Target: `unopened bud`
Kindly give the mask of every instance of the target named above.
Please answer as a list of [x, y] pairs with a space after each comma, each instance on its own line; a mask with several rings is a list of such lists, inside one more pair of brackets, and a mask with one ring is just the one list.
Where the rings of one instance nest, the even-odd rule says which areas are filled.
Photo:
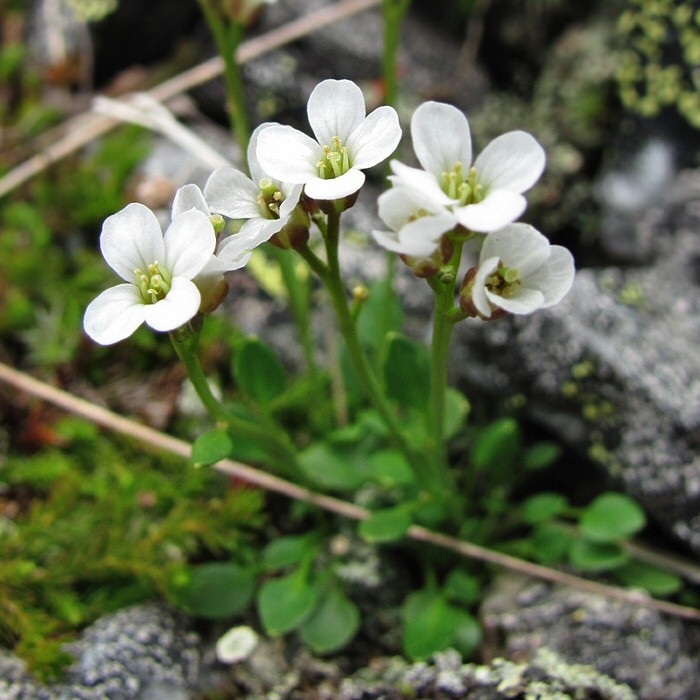
[[223, 230], [225, 226], [225, 221], [224, 217], [219, 214], [214, 214], [210, 216], [210, 220], [214, 229], [216, 235], [218, 236]]

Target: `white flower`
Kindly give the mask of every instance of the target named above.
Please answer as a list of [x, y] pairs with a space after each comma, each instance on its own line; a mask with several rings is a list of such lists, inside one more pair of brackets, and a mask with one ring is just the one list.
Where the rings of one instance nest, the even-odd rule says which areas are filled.
[[409, 167], [394, 160], [391, 165], [394, 175], [390, 177], [394, 185], [405, 187], [431, 197], [435, 203], [452, 211], [462, 226], [471, 231], [482, 232], [495, 231], [516, 220], [524, 211], [527, 203], [522, 194], [538, 180], [543, 171], [545, 163], [545, 152], [532, 136], [522, 131], [508, 132], [491, 141], [472, 164], [472, 145], [468, 122], [463, 113], [453, 106], [436, 102], [425, 102], [415, 110], [411, 123], [411, 132], [414, 149], [423, 170]]
[[388, 158], [400, 142], [401, 130], [395, 109], [383, 105], [367, 116], [363, 94], [356, 84], [347, 80], [325, 80], [316, 86], [309, 97], [307, 109], [308, 118], [316, 140], [289, 126], [279, 125], [269, 126], [258, 135], [257, 157], [264, 171], [270, 176], [284, 182], [304, 185], [307, 196], [319, 200], [337, 200], [356, 193], [364, 183], [365, 176], [362, 170], [373, 166]]
[[[253, 236], [242, 236], [240, 232], [225, 238], [217, 244], [211, 258], [198, 277], [217, 274], [239, 269], [247, 264], [253, 249], [259, 244]], [[200, 211], [210, 219], [212, 213], [203, 193], [197, 185], [189, 184], [178, 189], [173, 200], [171, 215], [173, 221], [184, 212], [192, 210]]]
[[374, 230], [372, 234], [376, 241], [386, 249], [403, 255], [422, 258], [431, 256], [439, 246], [442, 235], [455, 227], [457, 223], [456, 217], [449, 212], [435, 205], [431, 198], [401, 187], [395, 187], [383, 193], [378, 199], [379, 216], [389, 228], [389, 231]]
[[246, 219], [237, 236], [249, 237], [254, 243], [253, 247], [267, 241], [287, 224], [299, 200], [302, 190], [302, 184], [294, 185], [274, 180], [268, 176], [259, 163], [256, 152], [260, 132], [278, 125], [268, 123], [258, 126], [251, 136], [247, 153], [251, 179], [232, 167], [219, 168], [209, 177], [204, 190], [204, 198], [213, 212], [235, 219]]
[[513, 314], [527, 314], [556, 304], [567, 294], [573, 283], [575, 271], [573, 257], [567, 249], [557, 245], [551, 245], [541, 233], [528, 224], [515, 223], [486, 236], [480, 253], [479, 264], [475, 275], [462, 292], [462, 298], [467, 298], [481, 317], [489, 319], [498, 308]]
[[182, 326], [196, 315], [200, 304], [200, 292], [192, 280], [200, 273], [211, 259], [216, 245], [215, 235], [210, 219], [200, 211], [186, 211], [175, 218], [164, 235], [154, 213], [142, 204], [133, 203], [105, 220], [100, 238], [101, 251], [108, 265], [126, 282], [104, 291], [88, 305], [84, 318], [84, 330], [98, 344], [109, 345], [128, 337], [144, 322], [158, 331], [170, 331]]

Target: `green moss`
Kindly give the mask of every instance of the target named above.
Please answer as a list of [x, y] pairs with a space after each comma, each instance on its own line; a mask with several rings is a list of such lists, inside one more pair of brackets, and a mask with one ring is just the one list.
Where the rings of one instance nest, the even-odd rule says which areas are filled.
[[694, 99], [700, 89], [700, 76], [696, 68], [700, 62], [700, 16], [689, 3], [666, 0], [655, 2], [644, 0], [628, 0], [628, 7], [620, 16], [618, 27], [621, 47], [619, 65], [615, 75], [621, 100], [627, 108], [645, 117], [653, 117], [666, 107], [675, 107], [691, 126], [700, 126], [700, 100]]
[[3, 512], [13, 514], [0, 522], [0, 643], [15, 649], [38, 675], [45, 677], [56, 673], [67, 659], [60, 650], [62, 644], [84, 626], [105, 613], [147, 598], [171, 598], [182, 575], [186, 575], [191, 561], [232, 558], [246, 562], [254, 559], [250, 536], [262, 523], [262, 493], [246, 488], [226, 488], [226, 478], [209, 470], [196, 470], [179, 460], [145, 455], [137, 447], [108, 441], [89, 425], [73, 419], [55, 429], [68, 443], [61, 451], [50, 449], [30, 457], [9, 453], [2, 474]]

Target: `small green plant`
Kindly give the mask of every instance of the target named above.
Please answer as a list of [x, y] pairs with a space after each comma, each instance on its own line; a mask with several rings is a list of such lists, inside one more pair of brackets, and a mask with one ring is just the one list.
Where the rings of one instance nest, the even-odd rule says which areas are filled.
[[[44, 677], [55, 675], [70, 658], [60, 650], [63, 643], [75, 636], [80, 628], [102, 615], [131, 603], [158, 596], [188, 607], [182, 593], [189, 581], [201, 579], [200, 568], [194, 563], [202, 558], [223, 560], [228, 567], [243, 566], [254, 559], [252, 544], [257, 528], [263, 524], [261, 492], [245, 488], [226, 488], [225, 478], [205, 470], [183, 470], [178, 462], [137, 453], [131, 448], [106, 441], [91, 423], [66, 418], [53, 426], [55, 438], [63, 443], [62, 449], [44, 449], [31, 457], [9, 454], [0, 473], [4, 508], [22, 509], [12, 519], [0, 518], [0, 640], [25, 659], [34, 671]], [[226, 597], [218, 598], [217, 607], [226, 612]]]

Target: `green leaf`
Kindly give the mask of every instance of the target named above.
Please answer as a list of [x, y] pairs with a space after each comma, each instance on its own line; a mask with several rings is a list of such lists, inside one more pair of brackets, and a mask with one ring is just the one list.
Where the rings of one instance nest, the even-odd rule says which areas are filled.
[[388, 333], [398, 331], [403, 323], [403, 306], [390, 281], [386, 278], [375, 281], [370, 287], [368, 298], [363, 305], [357, 324], [358, 334], [363, 345], [372, 348], [377, 357], [381, 355]]
[[633, 587], [643, 588], [653, 595], [660, 596], [667, 596], [678, 592], [683, 586], [683, 579], [675, 574], [644, 562], [636, 561], [631, 561], [614, 570], [614, 574], [623, 584]]
[[531, 471], [544, 469], [552, 465], [562, 455], [562, 449], [560, 445], [554, 442], [548, 441], [541, 441], [534, 444], [526, 450], [523, 463], [524, 468]]
[[460, 569], [453, 569], [447, 577], [443, 585], [443, 591], [449, 600], [466, 605], [474, 604], [480, 600], [481, 588], [480, 584], [477, 578]]
[[403, 639], [403, 644], [406, 654], [414, 660], [422, 660], [426, 659], [436, 652], [443, 650], [449, 646], [454, 639], [459, 627], [459, 619], [455, 612], [455, 608], [449, 605], [439, 593], [427, 589], [410, 594], [403, 605], [402, 615], [404, 620]]
[[525, 521], [532, 525], [547, 521], [565, 512], [568, 507], [568, 501], [566, 497], [559, 493], [542, 492], [529, 497], [522, 505], [522, 516]]
[[428, 355], [426, 347], [400, 334], [391, 334], [388, 341], [383, 371], [387, 397], [402, 405], [411, 407], [425, 411], [429, 397], [429, 366]]
[[536, 526], [530, 539], [532, 546], [533, 556], [540, 562], [544, 564], [550, 564], [565, 560], [574, 542], [574, 536], [569, 528], [559, 524], [553, 523], [547, 523]]
[[391, 449], [386, 449], [373, 453], [369, 458], [370, 476], [379, 483], [386, 487], [390, 487], [398, 485], [414, 484], [414, 479], [413, 474], [409, 464], [404, 455], [397, 450]]
[[174, 592], [175, 601], [189, 613], [199, 617], [214, 619], [231, 617], [245, 609], [252, 599], [255, 585], [255, 574], [251, 569], [242, 567], [235, 564], [222, 562], [210, 562], [193, 568], [186, 583]]
[[397, 506], [373, 511], [368, 518], [360, 522], [358, 528], [359, 533], [367, 542], [374, 543], [394, 541], [402, 538], [412, 523], [412, 509], [410, 505], [402, 504]]
[[444, 426], [445, 438], [448, 439], [456, 435], [463, 426], [471, 407], [467, 397], [461, 392], [451, 387], [447, 389], [445, 397], [445, 424]]
[[515, 419], [507, 417], [496, 420], [481, 430], [475, 442], [472, 455], [472, 460], [476, 468], [496, 472], [504, 472], [511, 468], [521, 448], [521, 439], [519, 425]]
[[231, 455], [233, 448], [233, 443], [230, 437], [225, 430], [219, 429], [213, 429], [202, 434], [195, 440], [192, 446], [191, 459], [195, 467], [199, 467], [215, 463]]
[[637, 503], [623, 494], [615, 493], [606, 493], [597, 497], [583, 512], [580, 518], [581, 534], [587, 539], [594, 542], [613, 542], [638, 532], [646, 524], [646, 518], [643, 510]]
[[619, 545], [612, 543], [601, 543], [591, 542], [577, 537], [574, 542], [569, 554], [570, 563], [577, 568], [586, 571], [604, 571], [614, 569], [628, 562], [628, 557]]
[[269, 543], [263, 551], [263, 565], [266, 570], [275, 570], [290, 566], [299, 562], [313, 549], [317, 548], [318, 542], [315, 533], [311, 533], [306, 535], [290, 536], [281, 537]]
[[273, 635], [280, 635], [298, 627], [311, 613], [319, 602], [319, 591], [315, 586], [309, 585], [304, 570], [300, 569], [288, 575], [266, 581], [259, 589], [257, 601], [260, 618], [266, 633]]
[[339, 449], [325, 443], [318, 442], [312, 445], [299, 454], [299, 463], [306, 476], [324, 489], [355, 490], [366, 480], [367, 476], [365, 469], [361, 468], [358, 460], [352, 460]]
[[339, 586], [334, 584], [325, 591], [318, 605], [303, 623], [300, 629], [301, 638], [314, 652], [322, 654], [336, 651], [347, 645], [356, 633], [360, 625], [360, 614], [356, 605], [347, 597]]
[[243, 391], [254, 400], [263, 405], [267, 405], [284, 390], [286, 382], [286, 372], [283, 364], [275, 352], [258, 338], [251, 337], [244, 340], [236, 346], [233, 363], [233, 370], [236, 381]]
[[480, 645], [482, 638], [482, 627], [476, 618], [467, 611], [456, 608], [452, 608], [454, 614], [457, 620], [457, 629], [450, 646], [455, 648], [465, 658], [469, 657]]

